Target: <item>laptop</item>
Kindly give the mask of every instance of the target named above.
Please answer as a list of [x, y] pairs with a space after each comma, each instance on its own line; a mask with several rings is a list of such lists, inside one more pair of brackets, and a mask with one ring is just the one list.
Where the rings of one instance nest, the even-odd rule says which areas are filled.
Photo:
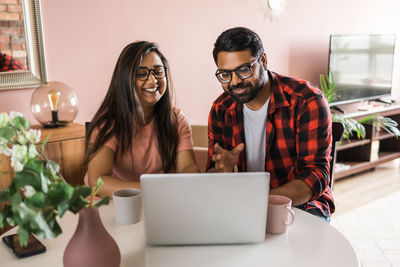
[[186, 174], [143, 174], [140, 180], [142, 193], [146, 239], [148, 245], [184, 245], [255, 243], [264, 241], [265, 237], [268, 195], [269, 191], [269, 172], [250, 172], [248, 173], [208, 173]]

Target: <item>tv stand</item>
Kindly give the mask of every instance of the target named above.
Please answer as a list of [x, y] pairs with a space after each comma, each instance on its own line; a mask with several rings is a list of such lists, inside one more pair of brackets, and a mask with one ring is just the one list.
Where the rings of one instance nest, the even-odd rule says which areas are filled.
[[[365, 171], [370, 170], [381, 164], [395, 159], [400, 158], [400, 142], [394, 135], [382, 130], [381, 127], [374, 127], [371, 125], [365, 125], [366, 135], [365, 139], [358, 139], [355, 137], [349, 140], [343, 139], [336, 147], [336, 163], [334, 173], [334, 180], [339, 179]], [[400, 125], [400, 103], [390, 103], [392, 105], [375, 107], [368, 110], [360, 111], [361, 102], [356, 103], [340, 105], [340, 109], [344, 111], [344, 117], [359, 120], [368, 116], [375, 114], [379, 116], [389, 117], [395, 121]], [[333, 114], [336, 111], [332, 110]]]

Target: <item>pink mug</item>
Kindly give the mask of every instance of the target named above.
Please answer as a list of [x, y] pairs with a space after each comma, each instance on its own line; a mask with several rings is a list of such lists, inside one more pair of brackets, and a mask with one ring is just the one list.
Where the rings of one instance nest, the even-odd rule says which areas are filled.
[[280, 234], [286, 232], [288, 226], [294, 223], [294, 213], [291, 208], [292, 200], [288, 197], [277, 195], [270, 195], [268, 199], [267, 223], [266, 230], [267, 233], [276, 234]]

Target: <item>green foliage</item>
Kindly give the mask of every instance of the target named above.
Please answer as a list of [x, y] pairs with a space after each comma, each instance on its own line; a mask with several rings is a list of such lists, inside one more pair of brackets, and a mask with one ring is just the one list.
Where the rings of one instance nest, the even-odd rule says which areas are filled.
[[355, 134], [358, 139], [364, 139], [366, 134], [365, 127], [360, 123], [354, 119], [350, 118], [346, 118], [342, 115], [340, 114], [332, 113], [332, 121], [340, 122], [343, 124], [344, 128], [342, 138], [348, 140]]
[[392, 119], [388, 117], [379, 116], [373, 115], [370, 116], [362, 119], [358, 122], [360, 123], [373, 125], [378, 128], [382, 128], [385, 131], [394, 135], [395, 135], [397, 139], [400, 135], [400, 131], [398, 128], [398, 123]]
[[364, 125], [372, 125], [377, 128], [381, 128], [385, 131], [394, 135], [398, 138], [400, 136], [400, 132], [397, 122], [390, 118], [389, 117], [377, 116], [377, 114], [373, 114], [362, 119], [358, 121], [354, 119], [350, 118], [346, 118], [340, 114], [332, 113], [332, 121], [341, 122], [344, 126], [344, 130], [342, 138], [348, 140], [355, 135], [359, 139], [364, 139], [366, 135], [366, 131]]
[[320, 82], [320, 86], [322, 91], [326, 97], [326, 98], [329, 104], [330, 103], [338, 98], [335, 90], [335, 84], [333, 78], [332, 72], [329, 70], [330, 71], [326, 74], [320, 74], [320, 78], [319, 76]]
[[98, 206], [109, 203], [109, 197], [104, 198], [95, 205], [93, 199], [103, 182], [99, 179], [96, 189], [81, 185], [73, 186], [66, 183], [59, 171], [58, 164], [46, 158], [42, 152], [44, 145], [40, 146], [36, 145], [40, 140], [40, 131], [30, 129], [30, 123], [19, 113], [11, 112], [9, 116], [7, 113], [0, 113], [0, 153], [11, 157], [11, 164], [15, 173], [15, 177], [7, 189], [0, 191], [0, 202], [4, 202], [5, 206], [0, 214], [0, 229], [6, 225], [19, 226], [18, 235], [22, 246], [26, 246], [30, 232], [42, 238], [53, 238], [63, 233], [56, 219], [62, 217], [68, 210], [75, 214], [85, 207]]

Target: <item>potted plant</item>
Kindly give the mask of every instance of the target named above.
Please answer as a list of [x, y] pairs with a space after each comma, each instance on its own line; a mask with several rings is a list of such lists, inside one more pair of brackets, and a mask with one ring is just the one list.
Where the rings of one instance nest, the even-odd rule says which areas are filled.
[[11, 157], [11, 165], [15, 173], [15, 177], [8, 187], [0, 192], [0, 202], [6, 203], [0, 214], [0, 229], [7, 225], [19, 227], [17, 232], [21, 246], [26, 246], [29, 235], [34, 234], [42, 238], [53, 238], [61, 234], [62, 230], [56, 220], [69, 211], [75, 214], [81, 211], [109, 203], [109, 196], [94, 203], [93, 199], [103, 182], [100, 178], [95, 188], [81, 185], [73, 186], [67, 183], [60, 173], [58, 164], [48, 159], [42, 152], [49, 135], [39, 148], [38, 144], [40, 137], [40, 130], [30, 129], [30, 124], [21, 113], [11, 111], [9, 115], [5, 113], [0, 113], [0, 153]]

